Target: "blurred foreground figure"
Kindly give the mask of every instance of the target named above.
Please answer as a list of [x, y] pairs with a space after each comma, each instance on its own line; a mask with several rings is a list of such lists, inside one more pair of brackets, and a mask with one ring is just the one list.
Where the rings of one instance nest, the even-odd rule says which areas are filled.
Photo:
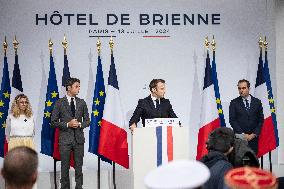
[[209, 169], [202, 163], [197, 161], [191, 160], [176, 160], [164, 165], [159, 166], [158, 168], [151, 171], [145, 176], [144, 182], [147, 188], [152, 189], [189, 189], [202, 188], [203, 184], [209, 179], [210, 175]]
[[38, 157], [37, 152], [32, 149], [31, 148], [22, 146], [23, 147], [16, 147], [10, 150], [5, 157], [4, 160], [3, 166], [1, 170], [1, 173], [5, 181], [6, 189], [32, 189], [32, 188], [35, 183], [37, 179], [38, 171], [37, 173], [38, 163]]
[[278, 183], [276, 177], [271, 173], [267, 171], [258, 168], [250, 167], [239, 167], [241, 168], [236, 168], [229, 171], [225, 176], [225, 182], [227, 187], [231, 189], [277, 189], [278, 187]]

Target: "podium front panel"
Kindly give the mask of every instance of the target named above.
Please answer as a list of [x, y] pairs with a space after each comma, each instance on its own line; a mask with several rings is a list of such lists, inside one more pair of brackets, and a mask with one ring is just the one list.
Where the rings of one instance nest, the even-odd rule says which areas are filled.
[[[166, 142], [165, 139], [160, 140], [157, 136], [157, 129], [154, 127], [147, 128], [135, 128], [132, 139], [132, 159], [133, 185], [133, 189], [145, 189], [144, 182], [144, 178], [148, 172], [156, 168], [162, 159], [162, 163], [167, 163], [168, 159], [167, 155], [167, 146], [163, 144]], [[180, 159], [189, 159], [188, 127], [172, 127], [172, 156], [173, 160]], [[162, 127], [159, 131], [164, 136], [167, 132], [167, 127]], [[161, 141], [158, 145], [156, 141]], [[161, 151], [163, 151], [163, 155], [161, 155]], [[161, 142], [163, 143], [161, 146]]]

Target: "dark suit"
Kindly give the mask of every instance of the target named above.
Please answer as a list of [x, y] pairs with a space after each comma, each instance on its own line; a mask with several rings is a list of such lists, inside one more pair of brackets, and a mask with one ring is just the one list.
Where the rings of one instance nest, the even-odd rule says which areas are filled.
[[70, 106], [66, 96], [56, 101], [54, 108], [52, 112], [51, 121], [51, 126], [59, 128], [59, 148], [61, 160], [61, 189], [70, 189], [69, 171], [70, 163], [70, 153], [72, 150], [74, 151], [75, 173], [76, 189], [81, 189], [83, 184], [83, 176], [82, 169], [84, 153], [84, 145], [85, 141], [83, 129], [89, 126], [90, 122], [87, 106], [84, 100], [76, 97], [75, 100], [76, 103], [75, 118], [79, 122], [81, 123], [81, 127], [75, 128], [71, 128], [67, 127], [67, 123], [73, 119], [71, 110], [71, 106]]
[[257, 137], [248, 142], [250, 147], [257, 153], [258, 147], [258, 139], [264, 119], [263, 110], [262, 104], [260, 100], [252, 96], [251, 95], [251, 100], [250, 107], [248, 111], [246, 110], [245, 105], [241, 96], [240, 97], [233, 99], [230, 104], [229, 111], [229, 121], [235, 133], [238, 134], [244, 133], [247, 134], [251, 134], [253, 133], [257, 135]]
[[131, 124], [135, 123], [137, 124], [140, 120], [141, 117], [142, 121], [143, 126], [145, 126], [145, 119], [160, 118], [177, 118], [177, 117], [173, 110], [169, 100], [164, 98], [161, 98], [160, 101], [159, 109], [156, 109], [153, 101], [150, 94], [150, 96], [147, 97], [138, 101], [138, 104], [129, 122], [129, 125], [133, 125]]

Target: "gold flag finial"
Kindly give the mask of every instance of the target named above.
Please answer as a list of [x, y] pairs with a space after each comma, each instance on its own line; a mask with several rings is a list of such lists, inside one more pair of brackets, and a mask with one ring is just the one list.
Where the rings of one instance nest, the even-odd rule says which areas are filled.
[[211, 44], [213, 52], [214, 51], [216, 50], [216, 42], [213, 34], [213, 38]]
[[109, 43], [111, 49], [111, 53], [113, 53], [113, 49], [114, 43], [112, 36], [111, 37]]
[[5, 57], [6, 55], [6, 54], [8, 46], [6, 39], [6, 37], [5, 35], [5, 39], [3, 43], [4, 53]]
[[66, 51], [68, 46], [68, 42], [67, 41], [66, 36], [64, 33], [64, 38], [62, 42], [62, 43], [64, 50], [64, 55], [66, 55]]
[[101, 42], [99, 38], [98, 39], [96, 45], [97, 45], [97, 49], [99, 56], [101, 52]]
[[208, 39], [208, 36], [206, 36], [205, 39], [205, 47], [208, 51], [209, 50], [210, 42]]
[[48, 44], [50, 52], [50, 55], [52, 55], [52, 51], [53, 41], [52, 43], [51, 39], [49, 39], [49, 43]]
[[264, 45], [265, 51], [266, 51], [268, 47], [268, 43], [266, 39], [266, 35], [265, 38], [263, 42], [263, 47]]
[[261, 35], [258, 42], [260, 50], [262, 50], [263, 46], [263, 41]]
[[14, 49], [15, 49], [15, 53], [17, 56], [17, 51], [19, 43], [16, 38], [16, 34], [15, 37], [13, 41]]

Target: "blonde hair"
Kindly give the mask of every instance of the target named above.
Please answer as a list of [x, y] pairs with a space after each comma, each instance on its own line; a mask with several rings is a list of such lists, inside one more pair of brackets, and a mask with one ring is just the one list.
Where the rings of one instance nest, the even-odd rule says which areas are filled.
[[19, 103], [19, 100], [23, 98], [27, 100], [27, 107], [24, 112], [24, 115], [29, 118], [33, 115], [32, 113], [32, 109], [28, 98], [27, 96], [23, 94], [20, 94], [16, 96], [12, 104], [11, 111], [12, 115], [17, 118], [18, 117], [20, 116], [20, 111], [18, 103]]

